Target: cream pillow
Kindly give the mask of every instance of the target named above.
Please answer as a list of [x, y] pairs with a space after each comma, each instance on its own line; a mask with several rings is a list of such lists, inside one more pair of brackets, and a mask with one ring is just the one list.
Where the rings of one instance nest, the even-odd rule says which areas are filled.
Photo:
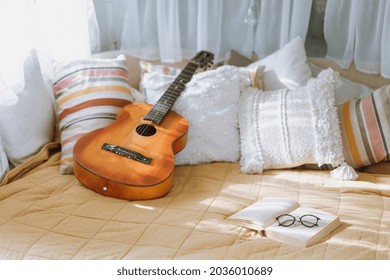
[[334, 91], [337, 80], [337, 73], [329, 68], [320, 73], [318, 78], [312, 78], [306, 86], [295, 89], [282, 89], [268, 92], [250, 88], [244, 92], [240, 100], [239, 120], [241, 144], [241, 158], [240, 162], [242, 173], [260, 173], [267, 169], [275, 169], [295, 167], [304, 164], [315, 163], [319, 165], [330, 164], [337, 166], [343, 162], [343, 151], [337, 112], [334, 102]]
[[304, 85], [309, 81], [312, 76], [311, 70], [307, 62], [307, 58], [303, 42], [300, 37], [296, 37], [277, 51], [266, 57], [247, 66], [249, 68], [254, 68], [261, 65], [265, 66], [265, 70], [263, 80], [263, 90], [269, 91], [288, 87], [286, 88], [293, 89]]
[[[176, 101], [172, 109], [186, 118], [189, 123], [188, 139], [186, 147], [179, 153], [175, 156], [175, 164], [179, 165], [188, 164], [196, 164], [215, 161], [226, 161], [233, 162], [238, 161], [239, 157], [238, 107], [239, 101], [241, 77], [240, 71], [237, 67], [229, 66], [223, 66], [216, 69], [195, 74], [184, 90]], [[146, 103], [155, 104], [175, 78], [175, 75], [166, 75], [158, 71], [153, 71], [148, 73], [144, 73], [142, 78], [141, 85], [146, 96]]]
[[23, 91], [18, 96], [18, 102], [14, 105], [0, 109], [0, 133], [2, 137], [3, 144], [9, 160], [15, 166], [24, 162], [39, 151], [47, 143], [53, 141], [55, 128], [55, 114], [52, 101], [43, 80], [38, 59], [34, 50], [25, 61], [24, 66], [24, 71], [25, 85]]

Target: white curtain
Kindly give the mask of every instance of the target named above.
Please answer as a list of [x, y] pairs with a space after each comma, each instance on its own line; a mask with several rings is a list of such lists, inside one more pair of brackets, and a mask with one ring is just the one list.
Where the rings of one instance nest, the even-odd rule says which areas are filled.
[[0, 0], [0, 34], [1, 38], [0, 51], [0, 104], [13, 103], [17, 101], [17, 94], [24, 88], [24, 61], [32, 49], [36, 50], [40, 59], [42, 71], [48, 74], [53, 60], [61, 61], [62, 60], [89, 57], [92, 51], [99, 51], [100, 37], [96, 17], [92, 0]]
[[381, 73], [382, 77], [390, 78], [390, 54], [389, 50], [390, 42], [390, 1], [386, 0], [373, 0], [369, 1], [363, 0], [328, 0], [325, 17], [324, 33], [328, 48], [327, 57], [335, 60], [342, 68], [348, 68], [353, 61], [359, 71], [369, 73]]
[[156, 0], [128, 0], [125, 15], [125, 19], [121, 41], [121, 49], [127, 53], [146, 59], [160, 59], [166, 62], [179, 61], [183, 58], [188, 58], [201, 49], [213, 52], [216, 56], [215, 61], [222, 60], [228, 51], [234, 49], [249, 57], [254, 50], [261, 57], [270, 54], [298, 35], [304, 40], [307, 32], [310, 15], [312, 0], [302, 0], [298, 1], [288, 0], [281, 1], [261, 0]]
[[305, 41], [309, 23], [312, 3], [312, 0], [301, 0], [297, 1], [291, 0], [284, 0], [282, 1], [260, 1], [260, 8], [257, 28], [255, 34], [255, 42], [254, 49], [259, 57], [263, 57], [275, 51], [287, 43], [292, 39], [298, 36], [304, 41]]

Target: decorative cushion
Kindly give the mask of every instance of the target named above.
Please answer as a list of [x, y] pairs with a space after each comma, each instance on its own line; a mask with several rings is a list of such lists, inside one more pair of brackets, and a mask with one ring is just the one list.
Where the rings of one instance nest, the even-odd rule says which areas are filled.
[[[336, 105], [341, 104], [348, 100], [350, 100], [371, 94], [373, 90], [369, 87], [361, 83], [356, 82], [344, 77], [343, 78], [340, 74], [339, 78], [341, 82], [340, 86], [335, 89], [335, 101]], [[308, 63], [315, 78], [323, 69], [316, 65], [308, 61]]]
[[390, 85], [379, 88], [368, 96], [348, 101], [338, 106], [339, 118], [340, 116], [344, 151], [346, 162], [353, 167], [358, 168], [383, 161], [389, 161], [390, 152]]
[[300, 37], [296, 37], [277, 51], [263, 59], [255, 62], [249, 65], [248, 68], [254, 68], [260, 65], [266, 66], [263, 79], [263, 88], [265, 91], [269, 91], [287, 87], [287, 88], [292, 89], [305, 85], [309, 81], [312, 76], [311, 70], [307, 62], [307, 58], [303, 42]]
[[95, 59], [79, 60], [64, 62], [55, 66], [55, 76], [53, 86], [57, 107], [57, 111], [62, 148], [60, 167], [60, 174], [69, 174], [73, 173], [73, 147], [77, 140], [85, 134], [102, 127], [112, 124], [116, 118], [117, 114], [122, 107], [134, 101], [133, 94], [137, 91], [129, 86], [127, 78], [128, 72], [125, 59]]
[[[237, 67], [229, 66], [222, 66], [214, 70], [211, 70], [195, 74], [184, 90], [174, 104], [173, 110], [185, 117], [189, 123], [188, 139], [186, 147], [179, 153], [175, 157], [175, 164], [179, 165], [188, 164], [196, 164], [215, 161], [238, 161], [239, 157], [238, 109], [240, 90], [240, 73]], [[146, 96], [147, 103], [155, 104], [175, 78], [175, 75], [165, 75], [158, 71], [143, 74], [141, 84]]]
[[166, 65], [156, 64], [154, 63], [141, 60], [139, 63], [140, 67], [140, 71], [141, 79], [142, 80], [143, 75], [146, 73], [158, 72], [166, 76], [176, 76], [180, 74], [181, 73], [181, 69], [174, 67]]
[[[136, 57], [132, 56], [128, 54], [124, 54], [127, 62], [128, 72], [128, 79], [130, 86], [135, 87], [133, 88], [138, 88], [140, 83], [141, 78], [141, 74], [140, 59]], [[101, 58], [110, 59], [118, 57], [118, 55], [122, 55], [120, 50], [113, 50], [111, 51], [106, 51], [92, 54], [92, 58]], [[162, 63], [157, 60], [153, 61], [150, 61], [154, 64], [165, 65], [181, 69], [188, 63], [186, 61], [182, 61], [174, 63]], [[137, 99], [136, 102], [140, 102]]]
[[16, 104], [16, 103], [18, 99], [17, 95], [9, 88], [3, 80], [0, 74], [0, 109], [3, 107], [10, 106]]
[[295, 167], [304, 164], [315, 163], [319, 165], [330, 164], [337, 166], [343, 162], [342, 143], [338, 121], [337, 110], [334, 104], [334, 90], [337, 79], [337, 73], [328, 68], [320, 73], [318, 78], [312, 78], [306, 86], [295, 89], [283, 89], [265, 92], [256, 89], [250, 88], [244, 92], [240, 100], [239, 120], [241, 144], [241, 171], [245, 173], [260, 173], [267, 169], [274, 169]]
[[2, 145], [1, 140], [1, 136], [0, 139], [0, 182], [1, 182], [3, 178], [7, 171], [8, 171], [9, 167], [8, 159], [5, 153], [5, 151]]
[[[265, 67], [266, 66], [260, 65], [252, 68], [238, 67], [239, 75], [240, 73], [240, 89], [241, 91], [251, 86], [257, 88], [262, 89], [263, 83], [263, 78]], [[168, 79], [170, 84], [172, 78], [175, 77], [181, 73], [181, 69], [174, 67], [166, 65], [162, 65], [156, 64], [150, 62], [142, 61], [139, 62], [140, 66], [141, 82], [139, 88], [141, 92], [144, 92], [144, 88], [142, 83], [144, 75], [147, 73], [157, 73]]]
[[24, 71], [25, 85], [23, 91], [18, 94], [18, 102], [12, 106], [1, 108], [0, 113], [0, 133], [2, 137], [3, 145], [8, 158], [12, 165], [16, 166], [24, 162], [30, 157], [37, 153], [44, 145], [53, 140], [55, 128], [55, 114], [52, 101], [43, 80], [38, 59], [34, 50], [33, 50], [26, 59], [24, 65]]
[[169, 84], [174, 80], [170, 80], [173, 78], [177, 76], [181, 73], [181, 69], [173, 67], [166, 65], [156, 64], [154, 63], [141, 60], [139, 63], [140, 67], [140, 78], [139, 89], [142, 94], [143, 94], [144, 100], [142, 101], [146, 102], [146, 100], [145, 89], [143, 85], [144, 75], [147, 73], [155, 73], [161, 75], [163, 76], [161, 77], [167, 78], [167, 83]]

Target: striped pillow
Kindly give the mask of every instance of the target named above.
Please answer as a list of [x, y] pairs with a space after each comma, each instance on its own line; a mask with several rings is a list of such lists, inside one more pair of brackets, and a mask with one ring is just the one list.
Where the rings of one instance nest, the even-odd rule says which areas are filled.
[[356, 168], [366, 166], [383, 161], [389, 161], [390, 139], [390, 85], [389, 85], [376, 90], [368, 96], [346, 102], [338, 107], [340, 117], [345, 159], [348, 164]]
[[113, 123], [120, 109], [124, 106], [134, 101], [133, 94], [136, 91], [128, 85], [128, 72], [125, 60], [115, 59], [90, 59], [65, 62], [56, 66], [53, 87], [56, 100], [58, 117], [62, 148], [60, 167], [60, 174], [69, 174], [73, 173], [73, 147], [77, 140], [85, 134], [99, 128], [109, 125]]

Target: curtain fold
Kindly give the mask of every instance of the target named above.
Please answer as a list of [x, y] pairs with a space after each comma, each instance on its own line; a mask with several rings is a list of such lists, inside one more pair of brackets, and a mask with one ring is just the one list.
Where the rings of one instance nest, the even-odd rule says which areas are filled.
[[53, 61], [90, 57], [91, 52], [100, 50], [100, 41], [99, 30], [92, 0], [17, 0], [0, 0], [0, 31], [2, 42], [0, 46], [0, 78], [3, 83], [1, 97], [6, 94], [4, 88], [9, 89], [7, 95], [14, 95], [13, 101], [17, 100], [17, 94], [22, 91], [25, 83], [24, 78], [24, 62], [32, 49], [36, 50], [40, 60], [42, 72], [50, 76]]
[[157, 16], [155, 0], [146, 0], [142, 1], [134, 0], [128, 0], [126, 3], [126, 8], [123, 27], [121, 45], [121, 49], [134, 56], [142, 58], [157, 59], [158, 55]]
[[390, 44], [390, 5], [389, 1], [383, 0], [374, 0], [370, 1], [356, 0], [328, 0], [325, 16], [324, 29], [324, 33], [328, 48], [327, 57], [335, 60], [342, 68], [347, 68], [354, 62], [357, 69], [363, 72], [376, 74], [381, 73], [382, 77], [390, 78], [390, 55], [387, 48]]
[[259, 14], [259, 21], [255, 35], [255, 50], [258, 56], [263, 57], [268, 55], [287, 43], [292, 39], [298, 36], [304, 41], [307, 33], [311, 10], [312, 0], [302, 0], [298, 1], [288, 0], [282, 1], [260, 1]]
[[160, 59], [166, 62], [180, 61], [184, 58], [189, 58], [202, 49], [215, 53], [215, 61], [222, 61], [228, 52], [233, 49], [247, 56], [251, 56], [254, 50], [259, 56], [265, 56], [275, 51], [295, 37], [300, 36], [304, 41], [308, 29], [312, 0], [302, 0], [298, 1], [288, 0], [281, 1], [259, 0], [215, 0], [211, 1], [205, 0], [128, 0], [126, 4], [125, 18], [121, 41], [121, 50], [129, 54], [137, 56], [143, 59]]
[[162, 57], [166, 57], [170, 62], [174, 62], [180, 60], [182, 56], [181, 49], [181, 41], [178, 0], [158, 0], [157, 3], [157, 10], [160, 11], [157, 15], [159, 48], [159, 51]]

